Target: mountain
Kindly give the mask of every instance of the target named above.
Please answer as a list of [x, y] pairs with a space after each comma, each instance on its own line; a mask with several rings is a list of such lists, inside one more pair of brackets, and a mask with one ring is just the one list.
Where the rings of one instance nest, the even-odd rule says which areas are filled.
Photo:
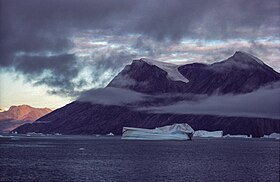
[[150, 94], [167, 93], [173, 93], [184, 92], [187, 85], [188, 80], [181, 74], [178, 72], [177, 65], [169, 64], [143, 58], [139, 60], [134, 60], [131, 65], [128, 65], [109, 83], [107, 87], [111, 87], [122, 88], [133, 90], [138, 92]]
[[246, 53], [240, 52], [236, 52], [233, 56], [224, 61], [212, 64], [212, 65], [197, 64], [197, 63], [186, 65], [179, 67], [179, 71], [187, 78], [190, 80], [187, 89], [188, 92], [199, 93], [211, 94], [216, 92], [221, 94], [232, 93], [237, 94], [242, 93], [246, 93], [251, 92], [268, 83], [273, 82], [279, 81], [280, 74], [275, 71], [271, 68], [258, 59]]
[[[238, 51], [231, 57], [224, 61], [208, 65], [200, 63], [196, 63], [179, 66], [146, 59], [134, 60], [131, 65], [127, 65], [109, 84], [108, 86], [133, 90], [138, 92], [151, 94], [166, 93], [185, 93], [208, 94], [218, 93], [222, 94], [231, 93], [248, 93], [268, 83], [279, 81], [280, 74], [265, 64], [257, 58], [245, 53]], [[174, 72], [178, 72], [180, 74], [174, 74]]]
[[50, 113], [52, 110], [48, 108], [36, 108], [26, 105], [21, 105], [19, 106], [12, 106], [6, 111], [0, 112], [0, 131], [8, 131], [12, 130], [17, 127], [23, 124], [27, 123], [32, 122], [46, 114]]
[[106, 134], [111, 132], [115, 134], [121, 134], [123, 126], [153, 128], [175, 123], [187, 123], [192, 126], [195, 130], [223, 130], [224, 134], [244, 134], [259, 137], [275, 132], [280, 133], [280, 101], [279, 97], [280, 89], [280, 74], [252, 55], [239, 51], [229, 58], [223, 61], [208, 65], [199, 63], [188, 64], [180, 66], [144, 58], [135, 61], [128, 65], [103, 89], [91, 90], [85, 92], [75, 101], [40, 118], [32, 124], [26, 124], [14, 130], [20, 133], [32, 132], [51, 133], [74, 134]]

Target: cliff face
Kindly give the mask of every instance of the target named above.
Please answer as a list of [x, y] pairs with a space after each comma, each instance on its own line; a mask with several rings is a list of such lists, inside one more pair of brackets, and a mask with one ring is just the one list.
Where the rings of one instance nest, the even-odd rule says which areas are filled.
[[[121, 134], [122, 127], [126, 126], [148, 128], [153, 128], [175, 123], [187, 123], [192, 126], [195, 130], [223, 130], [225, 134], [242, 134], [251, 135], [258, 137], [275, 132], [280, 132], [280, 112], [278, 117], [277, 109], [271, 106], [279, 107], [276, 102], [280, 103], [280, 98], [274, 95], [273, 99], [263, 99], [269, 101], [268, 105], [260, 111], [265, 113], [263, 115], [254, 107], [260, 98], [258, 95], [264, 86], [268, 91], [273, 90], [275, 83], [280, 82], [280, 74], [268, 66], [258, 59], [246, 53], [240, 52], [236, 52], [233, 56], [224, 61], [208, 65], [197, 63], [179, 66], [147, 59], [134, 60], [131, 65], [128, 65], [103, 89], [94, 90], [83, 93], [78, 100], [52, 112], [40, 118], [35, 123], [23, 125], [15, 130], [21, 133], [32, 132], [51, 133], [74, 134], [106, 134], [111, 132], [115, 134]], [[229, 112], [225, 110], [221, 98], [226, 98], [227, 105], [232, 105], [235, 112]], [[246, 109], [243, 105], [236, 102], [237, 98], [243, 100], [241, 103], [252, 103], [252, 108]], [[213, 107], [210, 102], [219, 103], [215, 105], [216, 111], [212, 113]], [[179, 104], [181, 111], [176, 112]], [[274, 117], [269, 117], [273, 111]], [[251, 92], [255, 97], [250, 96]]]

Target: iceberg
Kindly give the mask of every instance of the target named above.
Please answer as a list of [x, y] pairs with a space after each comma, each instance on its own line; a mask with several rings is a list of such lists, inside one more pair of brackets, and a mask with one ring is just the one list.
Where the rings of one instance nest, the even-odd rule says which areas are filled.
[[211, 131], [201, 130], [197, 130], [196, 132], [195, 130], [194, 137], [206, 137], [206, 138], [210, 137], [219, 138], [223, 137], [223, 131]]
[[227, 138], [252, 138], [252, 135], [249, 136], [245, 135], [232, 135], [228, 134], [222, 137]]
[[191, 140], [194, 133], [194, 131], [188, 124], [184, 123], [174, 123], [176, 124], [160, 127], [153, 129], [136, 128], [130, 127], [123, 127], [122, 138], [123, 139], [143, 140]]
[[265, 135], [261, 138], [268, 138], [273, 139], [280, 140], [280, 133], [273, 133], [269, 135]]
[[26, 133], [26, 136], [30, 137], [31, 136], [46, 136], [42, 133], [30, 132]]

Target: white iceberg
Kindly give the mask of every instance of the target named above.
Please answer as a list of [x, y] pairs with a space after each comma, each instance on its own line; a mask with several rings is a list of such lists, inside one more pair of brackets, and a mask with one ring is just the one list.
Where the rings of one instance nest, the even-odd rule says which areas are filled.
[[263, 135], [265, 136], [261, 138], [267, 138], [280, 140], [280, 133], [272, 133], [269, 135]]
[[111, 133], [105, 134], [108, 136], [114, 136], [114, 134], [110, 132]]
[[202, 130], [198, 130], [194, 132], [194, 137], [207, 137], [205, 138], [209, 137], [212, 137], [219, 138], [223, 137], [223, 131], [208, 131]]
[[167, 125], [167, 126], [160, 127], [153, 129], [136, 128], [130, 127], [123, 127], [122, 138], [123, 139], [145, 140], [191, 140], [193, 135], [194, 131], [188, 124], [184, 123], [180, 123], [180, 124]]
[[223, 137], [228, 138], [252, 138], [252, 135], [249, 136], [245, 135], [232, 135], [228, 134]]
[[46, 136], [42, 133], [30, 132], [29, 132], [25, 135], [29, 137], [32, 136]]

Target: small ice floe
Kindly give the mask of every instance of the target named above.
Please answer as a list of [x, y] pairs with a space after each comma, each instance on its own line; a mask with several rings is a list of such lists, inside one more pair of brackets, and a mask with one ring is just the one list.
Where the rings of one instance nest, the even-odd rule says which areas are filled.
[[218, 138], [222, 138], [223, 136], [223, 131], [211, 131], [201, 130], [197, 130], [196, 132], [195, 130], [194, 137], [200, 137], [204, 138], [204, 137], [206, 138], [211, 137]]
[[269, 135], [263, 135], [265, 136], [260, 138], [266, 138], [273, 139], [280, 140], [280, 133], [272, 133]]
[[20, 138], [12, 136], [9, 138], [12, 140], [20, 140]]
[[252, 135], [248, 136], [246, 135], [232, 135], [228, 134], [223, 137], [225, 138], [252, 138]]
[[110, 132], [111, 133], [105, 135], [109, 136], [114, 136], [114, 134]]
[[81, 151], [85, 150], [85, 148], [79, 148], [80, 152]]
[[94, 136], [99, 137], [102, 136], [98, 134]]
[[31, 136], [46, 136], [42, 133], [30, 132], [31, 133], [27, 133], [26, 136], [30, 137]]
[[53, 135], [58, 136], [63, 135], [59, 133], [56, 133]]

